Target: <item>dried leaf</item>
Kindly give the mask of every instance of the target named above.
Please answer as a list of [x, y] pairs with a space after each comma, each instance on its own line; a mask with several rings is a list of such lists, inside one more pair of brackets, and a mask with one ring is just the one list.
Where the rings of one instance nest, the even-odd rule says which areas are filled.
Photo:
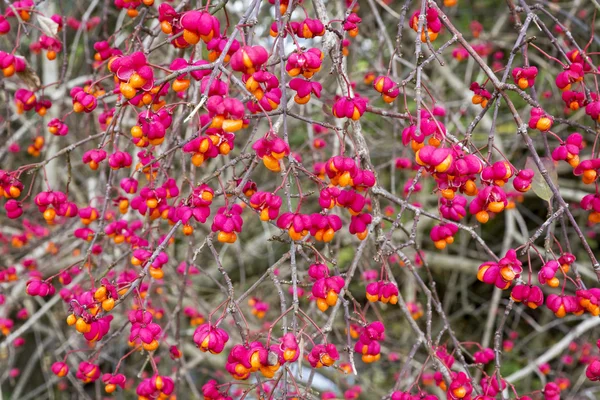
[[301, 380], [302, 378], [302, 362], [304, 358], [305, 343], [303, 337], [300, 337], [299, 343], [298, 345], [299, 349], [298, 366], [299, 376]]
[[274, 366], [278, 364], [279, 358], [278, 360], [278, 355], [271, 351], [269, 351], [268, 356], [268, 365], [270, 366]]
[[[528, 157], [525, 167], [536, 172], [532, 181], [532, 189], [535, 194], [542, 199], [548, 201], [552, 198], [553, 194], [548, 184], [539, 171], [532, 157]], [[554, 184], [558, 186], [558, 177], [555, 164], [551, 159], [544, 157], [541, 160], [543, 165], [548, 172], [549, 177]]]
[[27, 66], [25, 70], [21, 72], [17, 72], [17, 76], [31, 89], [35, 91], [41, 89], [41, 81], [39, 77], [36, 73], [31, 67]]
[[37, 20], [41, 29], [47, 36], [51, 36], [55, 37], [57, 35], [59, 26], [56, 22], [49, 18], [41, 15], [37, 15]]

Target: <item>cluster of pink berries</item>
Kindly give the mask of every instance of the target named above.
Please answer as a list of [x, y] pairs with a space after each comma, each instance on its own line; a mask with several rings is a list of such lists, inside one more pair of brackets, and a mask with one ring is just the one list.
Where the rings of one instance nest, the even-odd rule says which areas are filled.
[[129, 320], [131, 324], [131, 328], [129, 338], [130, 345], [136, 345], [141, 342], [142, 347], [147, 351], [153, 351], [157, 349], [159, 345], [159, 340], [161, 339], [162, 329], [157, 323], [152, 322], [153, 318], [152, 314], [147, 311], [137, 310], [129, 312]]
[[381, 350], [379, 342], [385, 339], [385, 328], [382, 322], [376, 321], [366, 326], [362, 329], [358, 340], [355, 345], [354, 350], [362, 355], [363, 362], [367, 363], [371, 363], [379, 360], [381, 356]]
[[366, 288], [366, 297], [368, 301], [373, 302], [378, 302], [393, 304], [397, 304], [398, 300], [399, 293], [398, 288], [395, 284], [391, 282], [377, 281], [368, 284]]
[[312, 264], [309, 268], [308, 273], [309, 277], [315, 282], [312, 286], [312, 294], [316, 301], [317, 307], [323, 312], [337, 303], [338, 297], [345, 284], [343, 278], [339, 276], [330, 276], [329, 268], [323, 264]]
[[216, 327], [207, 323], [197, 327], [192, 338], [200, 350], [204, 352], [209, 351], [213, 354], [218, 354], [222, 352], [229, 339], [229, 336], [225, 330]]
[[78, 209], [75, 203], [69, 202], [66, 194], [59, 191], [46, 191], [40, 193], [35, 197], [34, 201], [40, 213], [42, 213], [44, 219], [48, 224], [52, 224], [57, 216], [68, 218], [72, 218], [78, 216]]

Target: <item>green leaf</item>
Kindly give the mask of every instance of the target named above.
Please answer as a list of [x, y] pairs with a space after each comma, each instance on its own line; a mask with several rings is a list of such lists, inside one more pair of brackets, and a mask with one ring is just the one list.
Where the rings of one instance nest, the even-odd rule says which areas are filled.
[[[528, 157], [525, 168], [532, 169], [535, 173], [532, 183], [532, 190], [537, 196], [546, 201], [550, 201], [553, 195], [549, 186], [545, 179], [539, 171], [532, 157]], [[556, 167], [553, 161], [549, 158], [543, 157], [541, 161], [544, 167], [548, 172], [548, 176], [555, 186], [558, 186], [558, 177]]]

